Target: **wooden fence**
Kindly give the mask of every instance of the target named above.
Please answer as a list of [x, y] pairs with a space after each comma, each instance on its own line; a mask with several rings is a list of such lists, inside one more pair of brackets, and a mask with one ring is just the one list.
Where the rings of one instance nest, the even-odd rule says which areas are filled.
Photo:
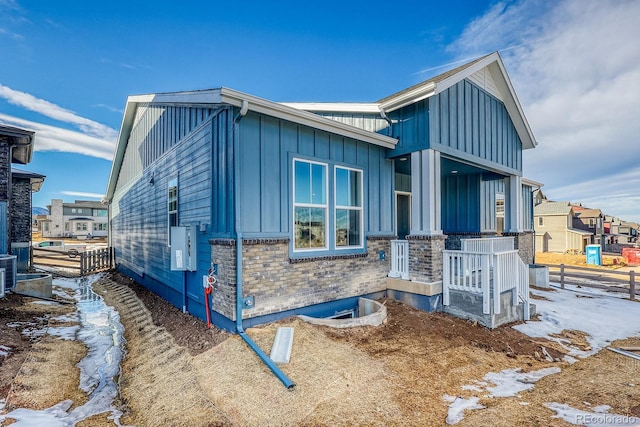
[[67, 251], [62, 251], [46, 248], [32, 248], [31, 255], [31, 265], [55, 269], [60, 275], [84, 276], [95, 272], [112, 268], [114, 258], [112, 248], [105, 248], [80, 252], [74, 249]]
[[[550, 275], [558, 277], [561, 287], [564, 288], [566, 283], [582, 286], [603, 289], [609, 291], [624, 293], [629, 293], [631, 299], [636, 298], [636, 292], [635, 271], [623, 272], [612, 270], [574, 266], [562, 264], [558, 265], [552, 264], [541, 264], [548, 266]], [[601, 283], [611, 283], [611, 285]], [[600, 282], [598, 283], [589, 283], [591, 282]]]

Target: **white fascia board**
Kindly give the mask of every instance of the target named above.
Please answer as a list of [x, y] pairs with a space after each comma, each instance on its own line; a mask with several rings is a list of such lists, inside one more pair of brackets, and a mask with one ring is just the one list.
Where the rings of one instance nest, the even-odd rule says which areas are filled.
[[434, 95], [437, 87], [435, 83], [431, 81], [431, 83], [418, 87], [413, 90], [399, 95], [378, 105], [380, 109], [386, 112], [394, 111], [408, 105], [422, 100]]
[[281, 103], [279, 104], [305, 111], [326, 112], [351, 113], [378, 114], [378, 116], [380, 112], [379, 108], [379, 104], [375, 103]]
[[249, 110], [314, 128], [317, 129], [391, 149], [396, 147], [397, 139], [364, 130], [335, 121], [318, 115], [313, 113], [301, 110], [230, 89], [226, 88], [221, 88], [221, 94], [222, 102], [238, 107], [241, 107], [243, 101], [249, 102]]
[[149, 102], [162, 104], [166, 103], [177, 104], [219, 104], [222, 102], [221, 97], [221, 88], [215, 89], [177, 92], [161, 93], [149, 95], [145, 95], [129, 98], [140, 98], [140, 100], [134, 102]]
[[137, 95], [128, 97], [118, 138], [115, 150], [106, 193], [103, 200], [110, 203], [114, 194], [117, 181], [121, 168], [129, 136], [133, 123], [138, 103], [142, 103], [151, 102], [153, 95]]
[[493, 62], [499, 60], [499, 55], [496, 53], [492, 53], [481, 60], [446, 78], [438, 82], [435, 94], [438, 94], [453, 86], [459, 82], [471, 76], [486, 67]]
[[544, 185], [545, 184], [526, 178], [522, 177], [522, 184], [525, 185], [532, 187], [534, 187], [537, 189], [541, 189]]
[[[521, 139], [523, 145], [523, 149], [529, 149], [537, 147], [537, 143], [525, 115], [516, 93], [509, 78], [503, 63], [499, 57], [496, 61], [488, 66], [498, 89], [503, 95], [504, 103], [507, 110]], [[499, 67], [496, 71], [494, 67]]]

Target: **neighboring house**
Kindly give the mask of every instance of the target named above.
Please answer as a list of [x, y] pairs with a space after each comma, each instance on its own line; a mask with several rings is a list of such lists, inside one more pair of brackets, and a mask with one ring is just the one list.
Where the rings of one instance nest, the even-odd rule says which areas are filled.
[[537, 252], [565, 252], [569, 251], [584, 252], [586, 245], [592, 242], [593, 233], [588, 231], [573, 228], [573, 220], [576, 207], [568, 202], [562, 202], [546, 201], [534, 206], [535, 246]]
[[617, 243], [623, 244], [627, 244], [636, 243], [638, 240], [638, 230], [640, 226], [639, 224], [633, 222], [621, 221], [618, 230], [619, 237]]
[[533, 196], [533, 200], [534, 206], [536, 206], [544, 202], [548, 201], [547, 197], [544, 194], [540, 188], [539, 188], [535, 190], [534, 191]]
[[600, 209], [581, 208], [580, 210], [574, 209], [574, 214], [572, 222], [574, 229], [577, 229], [590, 232], [592, 235], [590, 244], [603, 244], [604, 226], [604, 215]]
[[[525, 263], [533, 261], [532, 186], [522, 180], [522, 151], [537, 145], [499, 56], [496, 52], [373, 103], [281, 104], [226, 88], [132, 96], [128, 97], [106, 195], [110, 224], [110, 244], [114, 248], [117, 268], [174, 304], [201, 318], [206, 318], [202, 277], [210, 274], [218, 280], [213, 294], [212, 321], [227, 330], [257, 324], [294, 314], [333, 315], [351, 307], [358, 296], [393, 296], [425, 309], [441, 308], [444, 249], [459, 249], [463, 238], [497, 235], [498, 201], [503, 200], [504, 235], [512, 237]], [[408, 258], [408, 269], [390, 293], [387, 277], [398, 255]], [[391, 251], [398, 241], [407, 251], [403, 256]]]
[[108, 237], [108, 206], [102, 202], [77, 200], [73, 203], [65, 203], [60, 199], [52, 199], [51, 204], [47, 206], [49, 213], [46, 218], [40, 221], [41, 229], [43, 237], [58, 237], [77, 238], [82, 239], [96, 237]]
[[45, 178], [43, 175], [11, 168], [12, 163], [24, 165], [28, 164], [32, 158], [35, 136], [34, 132], [23, 129], [8, 126], [0, 125], [0, 254], [7, 254], [16, 256], [17, 269], [22, 272], [29, 270], [29, 254], [31, 243], [31, 220], [32, 192], [39, 190]]

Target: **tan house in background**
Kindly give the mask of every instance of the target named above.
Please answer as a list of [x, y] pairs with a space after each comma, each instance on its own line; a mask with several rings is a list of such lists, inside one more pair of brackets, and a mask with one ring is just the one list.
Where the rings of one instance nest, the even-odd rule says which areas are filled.
[[586, 245], [591, 243], [594, 233], [587, 231], [573, 228], [574, 214], [575, 216], [574, 206], [567, 202], [542, 201], [534, 207], [535, 248], [537, 252], [565, 252], [569, 251], [584, 252]]

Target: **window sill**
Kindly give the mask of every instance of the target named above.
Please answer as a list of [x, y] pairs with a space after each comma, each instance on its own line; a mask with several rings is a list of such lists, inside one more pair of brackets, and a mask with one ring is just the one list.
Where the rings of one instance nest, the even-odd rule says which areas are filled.
[[365, 251], [366, 252], [356, 253], [335, 254], [327, 255], [311, 255], [296, 257], [289, 257], [289, 263], [292, 264], [311, 262], [322, 261], [326, 261], [348, 259], [366, 258], [369, 254]]

